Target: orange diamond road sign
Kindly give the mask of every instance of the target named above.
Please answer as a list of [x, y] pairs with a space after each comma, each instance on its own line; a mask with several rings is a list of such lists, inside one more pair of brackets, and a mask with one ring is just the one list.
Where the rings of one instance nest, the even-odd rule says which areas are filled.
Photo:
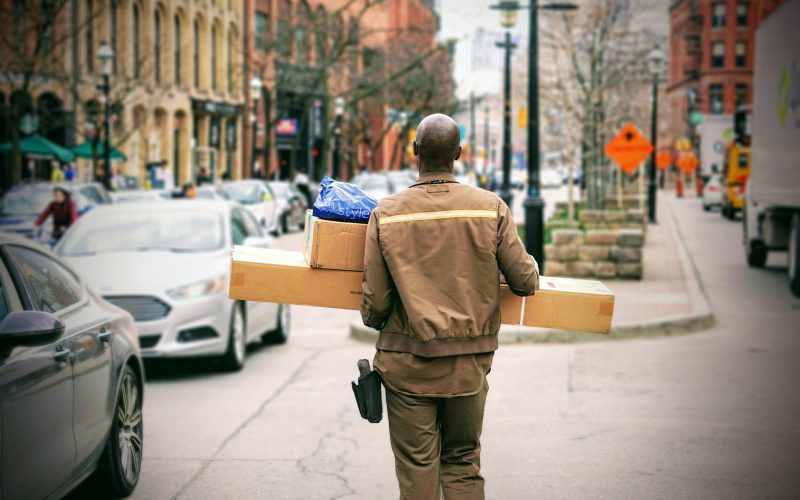
[[663, 149], [657, 153], [655, 161], [656, 165], [660, 170], [664, 170], [670, 167], [672, 163], [673, 159], [672, 154], [667, 150]]
[[606, 145], [605, 150], [606, 154], [617, 163], [627, 175], [631, 175], [654, 150], [653, 146], [648, 139], [643, 136], [632, 124], [628, 124]]
[[693, 152], [689, 151], [680, 155], [676, 162], [678, 166], [685, 174], [689, 174], [695, 170], [699, 164], [699, 160]]

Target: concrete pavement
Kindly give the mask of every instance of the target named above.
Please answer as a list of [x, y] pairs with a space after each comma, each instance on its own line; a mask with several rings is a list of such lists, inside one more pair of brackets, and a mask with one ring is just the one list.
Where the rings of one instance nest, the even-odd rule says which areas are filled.
[[[497, 353], [491, 375], [483, 441], [483, 465], [488, 498], [796, 498], [800, 492], [800, 433], [796, 427], [800, 417], [800, 337], [800, 302], [788, 293], [780, 254], [772, 256], [766, 271], [747, 268], [740, 248], [740, 226], [702, 211], [697, 200], [670, 200], [718, 323], [713, 329], [692, 335], [600, 343], [503, 346]], [[373, 355], [371, 346], [348, 339], [346, 328], [357, 312], [293, 307], [293, 334], [287, 345], [262, 348], [250, 353], [243, 373], [217, 374], [201, 363], [176, 366], [150, 375], [145, 396], [145, 457], [140, 484], [133, 498], [397, 499], [386, 421], [374, 426], [359, 419], [348, 383], [356, 375], [355, 360]], [[290, 249], [299, 244], [299, 234], [281, 238], [280, 245]]]

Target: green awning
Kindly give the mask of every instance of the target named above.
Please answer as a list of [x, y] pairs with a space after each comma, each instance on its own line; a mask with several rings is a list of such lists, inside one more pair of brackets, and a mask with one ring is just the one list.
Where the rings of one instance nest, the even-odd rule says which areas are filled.
[[[73, 148], [73, 152], [78, 156], [82, 158], [91, 159], [93, 158], [92, 151], [92, 141], [86, 141]], [[127, 157], [120, 151], [112, 147], [110, 154], [112, 160], [127, 161]], [[97, 143], [96, 154], [98, 160], [103, 160], [105, 149], [105, 141]]]
[[[45, 138], [38, 135], [33, 135], [20, 140], [19, 144], [21, 153], [25, 155], [55, 159], [61, 162], [69, 162], [73, 160], [75, 156], [73, 152]], [[8, 142], [0, 145], [0, 152], [12, 152], [12, 143]]]

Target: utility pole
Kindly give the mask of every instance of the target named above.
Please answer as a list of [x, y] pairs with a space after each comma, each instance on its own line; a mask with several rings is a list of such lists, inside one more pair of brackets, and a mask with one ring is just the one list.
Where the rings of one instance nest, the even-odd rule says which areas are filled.
[[517, 46], [512, 42], [510, 32], [506, 29], [504, 42], [495, 45], [505, 49], [504, 78], [503, 115], [503, 151], [502, 155], [503, 169], [503, 177], [499, 195], [510, 209], [514, 198], [510, 189], [511, 161], [511, 111], [510, 107], [511, 91], [511, 76], [510, 72], [511, 56], [511, 50]]
[[469, 149], [468, 168], [475, 172], [475, 164], [474, 164], [476, 145], [476, 138], [475, 134], [476, 130], [475, 105], [475, 100], [474, 91], [470, 91], [470, 122], [469, 145]]

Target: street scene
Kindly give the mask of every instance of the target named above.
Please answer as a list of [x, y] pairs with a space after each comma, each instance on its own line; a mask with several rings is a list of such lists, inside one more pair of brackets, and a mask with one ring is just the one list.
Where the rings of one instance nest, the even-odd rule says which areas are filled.
[[[491, 0], [0, 0], [0, 21], [9, 27], [0, 39], [0, 499], [86, 498], [189, 499], [591, 498], [798, 498], [800, 494], [800, 365], [800, 0], [632, 0], [551, 2]], [[381, 415], [371, 424], [365, 383], [376, 379]], [[467, 405], [482, 394], [476, 431], [472, 406], [446, 414], [445, 405]], [[423, 489], [426, 467], [434, 467], [434, 493]], [[429, 430], [419, 420], [432, 400], [435, 408]], [[492, 279], [474, 286], [479, 267]], [[450, 393], [408, 388], [450, 386]]]

